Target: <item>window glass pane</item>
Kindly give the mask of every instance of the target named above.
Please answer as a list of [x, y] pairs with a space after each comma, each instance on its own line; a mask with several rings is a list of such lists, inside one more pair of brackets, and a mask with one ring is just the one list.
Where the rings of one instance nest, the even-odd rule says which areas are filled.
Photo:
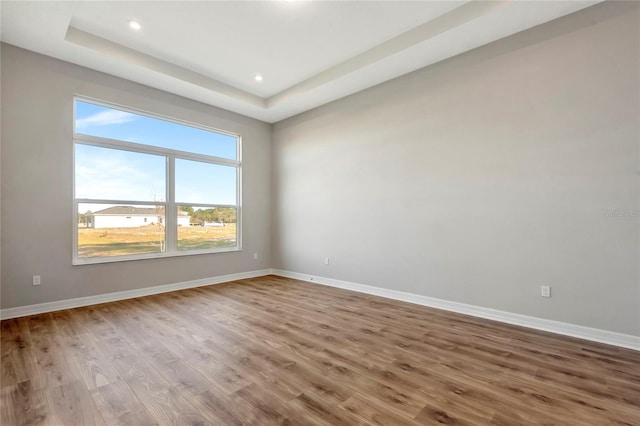
[[175, 194], [176, 202], [187, 203], [221, 204], [230, 205], [236, 204], [236, 179], [237, 171], [235, 167], [219, 165], [187, 160], [175, 159]]
[[191, 250], [203, 250], [215, 248], [234, 247], [237, 245], [237, 220], [236, 216], [237, 212], [236, 208], [216, 208], [193, 206], [180, 206], [177, 220], [178, 228], [178, 250], [182, 251]]
[[165, 201], [165, 186], [166, 158], [162, 156], [139, 153], [80, 144], [76, 143], [75, 148], [75, 186], [76, 198], [129, 200], [144, 201]]
[[78, 203], [78, 238], [77, 245], [79, 258], [87, 258], [107, 256], [120, 256], [153, 253], [161, 253], [165, 251], [165, 206], [135, 205], [131, 206]]
[[132, 142], [147, 145], [178, 150], [230, 159], [237, 160], [237, 137], [172, 122], [118, 110], [81, 101], [75, 101], [75, 131], [82, 134]]

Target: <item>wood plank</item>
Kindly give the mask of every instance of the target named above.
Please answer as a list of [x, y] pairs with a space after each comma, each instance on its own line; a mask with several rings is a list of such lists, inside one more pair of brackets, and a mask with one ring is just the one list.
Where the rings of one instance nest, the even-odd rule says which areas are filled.
[[[224, 426], [240, 426], [244, 423], [240, 419], [244, 407], [239, 406], [232, 401], [230, 397], [223, 393], [213, 389], [211, 389], [195, 396], [192, 403], [193, 407], [203, 412], [210, 413], [208, 414], [220, 420], [217, 423]], [[238, 410], [242, 411], [238, 414], [234, 413]]]
[[82, 378], [86, 386], [90, 390], [116, 382], [120, 379], [119, 375], [115, 369], [106, 359], [93, 340], [87, 334], [75, 333], [69, 334], [61, 337], [63, 347], [65, 347], [68, 360], [72, 366]]
[[343, 403], [339, 405], [340, 408], [346, 410], [349, 414], [367, 424], [384, 426], [388, 425], [401, 426], [415, 426], [420, 424], [412, 419], [388, 410], [372, 401], [370, 401], [358, 393], [356, 393]]
[[138, 398], [132, 392], [124, 380], [119, 380], [94, 389], [90, 392], [97, 406], [107, 424], [126, 424], [134, 419], [141, 424], [151, 424], [155, 423]]
[[47, 389], [47, 396], [50, 413], [50, 424], [67, 425], [104, 425], [104, 421], [90, 393], [82, 381], [75, 381]]
[[140, 358], [135, 356], [120, 359], [114, 364], [126, 382], [154, 419], [160, 424], [171, 424], [182, 425], [205, 424], [210, 420], [202, 414], [197, 412], [180, 393], [155, 370]]
[[67, 359], [68, 354], [61, 342], [60, 337], [49, 313], [40, 315], [28, 317], [29, 330], [33, 344], [37, 367], [44, 388], [51, 388], [71, 383], [81, 378], [77, 371], [72, 366]]
[[1, 369], [0, 382], [1, 387], [17, 385], [28, 380], [32, 389], [41, 389], [44, 385], [40, 372], [37, 367], [37, 363], [34, 346], [28, 329], [27, 318], [17, 318], [10, 321], [2, 321], [1, 326], [0, 351], [1, 355], [0, 360]]
[[4, 386], [0, 391], [1, 412], [0, 419], [0, 424], [5, 425], [35, 425], [46, 424], [49, 416], [49, 412], [44, 391], [34, 388], [31, 382], [29, 380], [12, 385]]
[[[303, 419], [310, 419], [315, 423], [329, 426], [338, 425], [344, 425], [359, 424], [358, 420], [347, 411], [342, 409], [337, 405], [327, 401], [321, 397], [311, 393], [301, 395], [288, 403], [291, 413], [292, 418], [297, 422]], [[304, 424], [303, 420], [300, 424]]]

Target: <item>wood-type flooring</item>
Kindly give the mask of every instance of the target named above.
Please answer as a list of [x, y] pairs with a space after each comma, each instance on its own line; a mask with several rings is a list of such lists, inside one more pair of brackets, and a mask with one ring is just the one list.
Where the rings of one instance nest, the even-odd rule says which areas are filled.
[[363, 294], [274, 276], [264, 277], [1, 321], [1, 425], [272, 425], [438, 425], [640, 425], [640, 352], [566, 337]]

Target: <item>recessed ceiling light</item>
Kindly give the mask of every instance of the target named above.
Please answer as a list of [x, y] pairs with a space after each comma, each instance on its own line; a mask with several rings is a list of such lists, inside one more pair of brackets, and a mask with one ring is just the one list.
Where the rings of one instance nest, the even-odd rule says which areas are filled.
[[130, 28], [131, 28], [136, 31], [141, 29], [141, 25], [138, 21], [132, 20], [130, 20], [129, 23]]
[[263, 79], [262, 75], [258, 74], [257, 73], [254, 77], [254, 79], [258, 82], [264, 81], [263, 80]]

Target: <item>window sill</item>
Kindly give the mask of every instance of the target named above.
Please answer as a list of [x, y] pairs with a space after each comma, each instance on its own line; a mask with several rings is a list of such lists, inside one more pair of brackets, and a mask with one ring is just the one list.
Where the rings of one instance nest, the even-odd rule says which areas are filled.
[[96, 264], [112, 263], [132, 261], [143, 260], [163, 259], [177, 257], [213, 254], [233, 252], [239, 252], [243, 249], [239, 247], [230, 247], [228, 248], [222, 248], [214, 250], [193, 250], [181, 252], [161, 253], [154, 253], [143, 255], [117, 256], [109, 257], [83, 258], [74, 258], [72, 262], [72, 266], [78, 266]]

